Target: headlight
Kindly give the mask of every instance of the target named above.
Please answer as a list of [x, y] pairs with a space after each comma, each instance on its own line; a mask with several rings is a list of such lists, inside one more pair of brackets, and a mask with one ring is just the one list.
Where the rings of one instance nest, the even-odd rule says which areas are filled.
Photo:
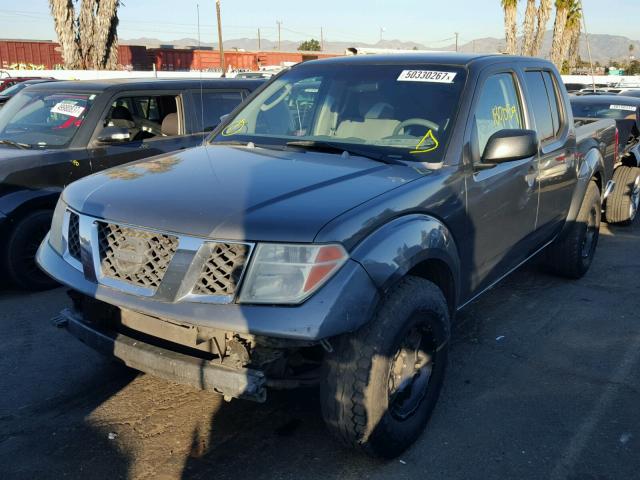
[[62, 232], [65, 214], [67, 206], [63, 200], [59, 199], [54, 212], [49, 237], [49, 242], [51, 246], [58, 254], [63, 255], [64, 251], [63, 238]]
[[296, 245], [274, 244], [258, 244], [244, 281], [239, 300], [243, 303], [297, 304], [301, 302], [321, 287], [344, 263], [349, 256], [341, 245]]

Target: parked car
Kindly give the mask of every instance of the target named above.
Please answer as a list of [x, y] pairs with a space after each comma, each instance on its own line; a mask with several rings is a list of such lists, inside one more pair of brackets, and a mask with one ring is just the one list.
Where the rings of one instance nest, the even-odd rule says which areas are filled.
[[16, 84], [4, 90], [0, 94], [0, 109], [11, 98], [26, 87], [40, 83], [50, 82], [57, 81], [54, 79], [35, 79], [31, 80], [27, 80]]
[[621, 91], [620, 91], [618, 95], [624, 96], [635, 97], [640, 98], [640, 88], [632, 88], [630, 89], [625, 89]]
[[36, 267], [34, 257], [38, 246], [48, 229], [56, 202], [63, 187], [84, 176], [128, 162], [198, 145], [219, 122], [222, 115], [227, 114], [263, 82], [258, 80], [233, 80], [115, 80], [44, 83], [32, 86], [20, 92], [0, 110], [0, 267], [18, 287], [30, 289], [40, 289], [52, 286], [53, 282]]
[[55, 80], [51, 77], [5, 77], [0, 79], [0, 92], [1, 92], [9, 88], [22, 82], [37, 79], [42, 79]]
[[241, 72], [236, 74], [235, 78], [240, 79], [269, 79], [274, 76], [274, 74], [270, 72], [262, 72], [258, 71], [260, 72]]
[[578, 119], [615, 119], [617, 126], [617, 151], [611, 188], [607, 190], [608, 195], [605, 201], [605, 215], [608, 222], [613, 223], [629, 224], [633, 222], [637, 214], [640, 203], [640, 98], [616, 95], [591, 96], [571, 97], [571, 104], [574, 116]]
[[436, 404], [445, 373], [453, 315], [539, 252], [553, 272], [575, 279], [586, 274], [598, 244], [605, 161], [613, 163], [615, 121], [600, 120], [575, 128], [568, 96], [552, 63], [542, 60], [501, 55], [411, 54], [383, 56], [353, 56], [301, 63], [274, 80], [222, 122], [206, 145], [99, 173], [66, 187], [57, 206], [51, 229], [37, 256], [40, 267], [72, 290], [73, 308], [63, 312], [59, 323], [84, 342], [140, 371], [233, 397], [264, 401], [269, 388], [291, 388], [318, 383], [323, 416], [330, 430], [349, 445], [375, 456], [394, 457], [414, 442], [424, 428]]

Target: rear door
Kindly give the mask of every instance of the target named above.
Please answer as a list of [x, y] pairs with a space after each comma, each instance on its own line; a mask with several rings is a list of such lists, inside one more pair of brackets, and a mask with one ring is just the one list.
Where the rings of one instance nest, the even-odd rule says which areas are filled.
[[465, 154], [468, 171], [467, 180], [467, 210], [469, 229], [468, 234], [473, 250], [471, 254], [473, 264], [470, 291], [478, 291], [486, 287], [516, 266], [529, 255], [531, 248], [531, 235], [535, 228], [538, 199], [538, 194], [536, 182], [537, 158], [533, 157], [500, 164], [491, 168], [483, 168], [480, 159], [490, 136], [499, 131], [507, 129], [520, 129], [528, 127], [525, 104], [519, 78], [513, 69], [491, 69], [480, 77], [466, 131]]
[[[120, 93], [114, 96], [105, 109], [101, 119], [97, 124], [89, 145], [94, 163], [94, 172], [141, 159], [194, 146], [198, 143], [197, 139], [186, 135], [184, 98], [180, 91], [138, 91]], [[128, 129], [132, 140], [115, 143], [101, 143], [98, 139], [103, 129], [109, 125]]]
[[540, 191], [540, 202], [537, 225], [538, 233], [541, 238], [552, 238], [554, 233], [561, 228], [567, 216], [577, 176], [575, 165], [575, 139], [570, 140], [571, 130], [569, 125], [563, 98], [560, 94], [555, 76], [548, 70], [525, 70], [524, 77], [530, 108], [530, 120], [535, 126], [540, 143], [538, 183]]

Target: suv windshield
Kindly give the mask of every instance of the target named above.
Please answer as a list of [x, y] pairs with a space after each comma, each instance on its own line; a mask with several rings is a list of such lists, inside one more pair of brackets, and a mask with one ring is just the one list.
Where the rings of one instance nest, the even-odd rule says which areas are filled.
[[235, 115], [213, 139], [212, 143], [233, 141], [250, 142], [260, 145], [285, 145], [291, 142], [295, 149], [306, 142], [323, 142], [394, 159], [428, 162], [441, 162], [448, 140], [466, 75], [465, 70], [458, 67], [419, 65], [348, 65], [315, 63], [296, 67], [270, 83], [262, 92]]
[[0, 111], [0, 140], [6, 140], [30, 146], [34, 148], [60, 148], [65, 147], [70, 143], [90, 108], [96, 95], [81, 93], [66, 93], [32, 92], [26, 90], [17, 94]]

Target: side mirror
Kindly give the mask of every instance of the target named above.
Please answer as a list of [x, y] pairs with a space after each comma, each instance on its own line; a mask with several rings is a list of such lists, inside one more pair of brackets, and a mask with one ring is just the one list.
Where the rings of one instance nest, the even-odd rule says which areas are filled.
[[131, 134], [128, 128], [111, 126], [107, 126], [100, 132], [97, 139], [99, 143], [110, 144], [117, 143], [126, 142], [131, 140]]
[[497, 164], [524, 159], [537, 155], [538, 151], [538, 143], [537, 134], [534, 130], [514, 129], [505, 129], [495, 133], [489, 138], [480, 162], [486, 166], [493, 166]]

